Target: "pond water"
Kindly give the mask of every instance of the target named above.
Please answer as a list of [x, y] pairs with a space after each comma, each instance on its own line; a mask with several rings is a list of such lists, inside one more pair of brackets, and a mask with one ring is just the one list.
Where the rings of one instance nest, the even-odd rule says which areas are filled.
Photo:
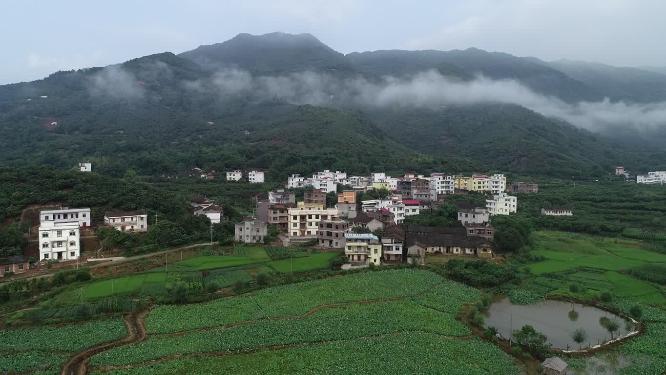
[[562, 301], [546, 300], [535, 304], [525, 305], [516, 305], [511, 303], [507, 297], [492, 304], [486, 314], [485, 327], [495, 327], [502, 338], [509, 338], [512, 332], [521, 328], [525, 325], [531, 325], [538, 331], [544, 334], [553, 348], [573, 350], [579, 349], [579, 344], [574, 341], [573, 336], [574, 330], [583, 329], [586, 337], [581, 348], [598, 345], [611, 340], [611, 334], [606, 327], [609, 320], [617, 323], [618, 328], [612, 335], [613, 339], [625, 336], [636, 329], [632, 322], [609, 312], [595, 307]]

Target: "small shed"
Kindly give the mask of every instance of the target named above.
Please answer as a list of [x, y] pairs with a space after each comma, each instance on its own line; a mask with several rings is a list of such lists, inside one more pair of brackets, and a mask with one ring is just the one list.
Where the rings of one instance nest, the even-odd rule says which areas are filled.
[[543, 369], [543, 375], [566, 375], [566, 370], [568, 366], [566, 362], [564, 362], [561, 358], [557, 357], [550, 357], [543, 361], [542, 365]]

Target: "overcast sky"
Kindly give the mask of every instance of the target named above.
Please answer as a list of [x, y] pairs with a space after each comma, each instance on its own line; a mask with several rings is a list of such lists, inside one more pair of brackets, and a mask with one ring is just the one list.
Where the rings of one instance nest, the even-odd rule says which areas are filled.
[[153, 53], [168, 51], [178, 53], [206, 44], [221, 42], [243, 32], [258, 34], [279, 31], [294, 33], [308, 32], [342, 53], [382, 49], [462, 49], [470, 47], [553, 60], [561, 58], [601, 62], [625, 66], [666, 66], [664, 39], [666, 35], [666, 0], [435, 0], [409, 1], [387, 0], [226, 0], [118, 0], [110, 1], [80, 0], [0, 0], [0, 84], [37, 79], [59, 70], [106, 65]]

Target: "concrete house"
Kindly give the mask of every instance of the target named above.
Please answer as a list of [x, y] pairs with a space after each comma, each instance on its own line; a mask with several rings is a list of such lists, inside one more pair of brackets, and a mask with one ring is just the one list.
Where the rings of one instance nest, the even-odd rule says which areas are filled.
[[226, 174], [226, 180], [229, 181], [234, 181], [236, 182], [241, 180], [243, 176], [243, 174], [241, 170], [234, 170], [232, 171], [227, 171]]
[[512, 193], [528, 194], [529, 193], [538, 193], [538, 184], [534, 183], [520, 182], [515, 182], [511, 184], [510, 191]]
[[272, 204], [296, 204], [295, 197], [295, 193], [286, 191], [283, 189], [279, 189], [275, 191], [270, 191], [268, 194], [268, 202]]
[[255, 219], [249, 219], [242, 222], [235, 224], [235, 232], [234, 241], [242, 243], [263, 243], [268, 231], [266, 223]]
[[491, 216], [494, 215], [508, 215], [517, 212], [517, 197], [508, 195], [505, 193], [501, 193], [493, 196], [492, 199], [486, 199], [486, 207]]
[[400, 263], [403, 261], [404, 233], [400, 226], [394, 225], [387, 225], [381, 238], [382, 248], [382, 263]]
[[288, 210], [296, 205], [292, 203], [283, 204], [285, 203], [275, 203], [273, 204], [267, 201], [257, 201], [257, 219], [270, 225], [275, 225], [280, 232], [287, 233], [289, 222], [289, 215]]
[[30, 265], [28, 259], [21, 255], [0, 258], [0, 278], [7, 276], [10, 274], [20, 274], [25, 272], [29, 270]]
[[348, 230], [348, 226], [347, 222], [340, 220], [323, 220], [319, 222], [319, 228], [317, 236], [318, 244], [319, 247], [324, 248], [341, 249], [345, 247], [345, 234]]
[[288, 229], [288, 233], [290, 240], [307, 239], [312, 239], [316, 238], [319, 230], [319, 222], [324, 221], [334, 220], [338, 219], [338, 210], [334, 208], [325, 208], [318, 204], [306, 204], [300, 201], [296, 207], [288, 209], [289, 220]]
[[464, 225], [473, 224], [487, 224], [490, 220], [490, 215], [489, 211], [485, 208], [478, 207], [466, 208], [469, 206], [463, 205], [459, 205], [457, 216], [459, 222]]
[[541, 215], [548, 216], [573, 216], [573, 212], [571, 209], [561, 208], [542, 208], [541, 211]]
[[194, 212], [194, 216], [205, 216], [209, 219], [212, 224], [216, 224], [220, 223], [223, 216], [223, 208], [220, 206], [211, 202], [210, 204], [205, 204], [195, 208]]
[[136, 211], [110, 211], [105, 213], [104, 220], [104, 224], [123, 232], [148, 232], [148, 222], [147, 213], [141, 209]]
[[92, 164], [89, 162], [82, 162], [78, 163], [79, 172], [91, 172], [92, 170]]
[[255, 184], [260, 183], [264, 183], [265, 179], [264, 178], [264, 172], [259, 170], [250, 170], [248, 173], [248, 182], [251, 183]]
[[345, 250], [345, 255], [348, 261], [353, 265], [367, 265], [372, 264], [377, 265], [381, 265], [382, 249], [382, 245], [379, 241], [378, 237], [372, 234], [362, 233], [346, 233], [345, 236], [346, 241]]
[[74, 260], [79, 258], [80, 254], [80, 237], [79, 224], [75, 222], [61, 223], [56, 223], [52, 221], [47, 221], [40, 224], [38, 232], [39, 250], [39, 261], [58, 260]]

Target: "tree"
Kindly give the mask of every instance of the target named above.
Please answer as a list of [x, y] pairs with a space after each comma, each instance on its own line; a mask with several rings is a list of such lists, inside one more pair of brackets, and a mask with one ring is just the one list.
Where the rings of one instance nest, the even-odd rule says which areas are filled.
[[586, 333], [582, 328], [578, 328], [573, 332], [572, 337], [575, 342], [579, 344], [579, 350], [582, 346], [580, 345], [585, 341], [587, 337]]
[[535, 356], [541, 359], [549, 352], [551, 345], [547, 341], [547, 337], [541, 333], [535, 330], [533, 326], [529, 325], [525, 325], [520, 330], [516, 330], [513, 332], [513, 336], [518, 344], [522, 346]]
[[569, 288], [570, 292], [575, 293], [581, 292], [580, 291], [580, 286], [578, 285], [579, 284], [573, 283], [569, 285]]
[[603, 302], [607, 302], [607, 303], [612, 301], [612, 297], [611, 293], [606, 291], [606, 292], [601, 293], [600, 298]]
[[606, 329], [611, 335], [611, 341], [614, 337], [614, 333], [618, 330], [620, 326], [618, 321], [615, 319], [611, 319], [607, 317], [601, 317], [599, 320], [600, 325]]

